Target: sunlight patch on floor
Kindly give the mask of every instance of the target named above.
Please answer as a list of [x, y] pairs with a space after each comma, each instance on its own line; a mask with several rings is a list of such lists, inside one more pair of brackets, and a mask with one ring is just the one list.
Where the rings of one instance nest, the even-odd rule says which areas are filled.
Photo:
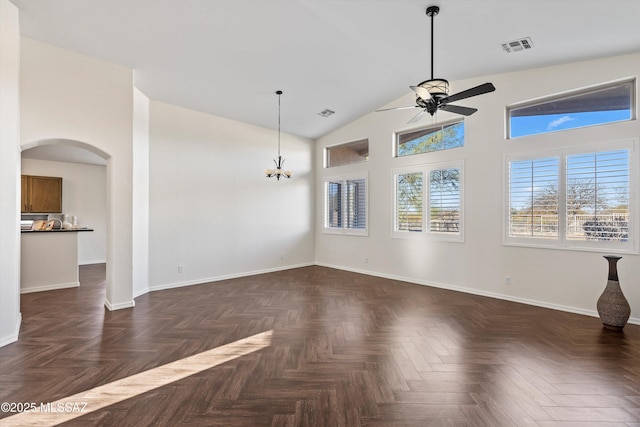
[[45, 405], [43, 409], [37, 407], [31, 412], [23, 412], [0, 420], [1, 426], [36, 426], [40, 427], [57, 425], [117, 403], [214, 367], [237, 358], [247, 355], [267, 347], [271, 344], [272, 331], [267, 331], [182, 359], [73, 395]]

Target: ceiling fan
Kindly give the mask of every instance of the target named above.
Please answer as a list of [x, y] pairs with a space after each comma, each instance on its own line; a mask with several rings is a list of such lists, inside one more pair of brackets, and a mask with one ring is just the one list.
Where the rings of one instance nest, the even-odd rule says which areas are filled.
[[475, 113], [478, 109], [454, 105], [450, 105], [450, 103], [471, 97], [494, 91], [496, 87], [491, 83], [486, 83], [463, 91], [452, 95], [448, 95], [449, 89], [449, 84], [447, 80], [433, 77], [434, 64], [433, 55], [433, 43], [434, 39], [433, 22], [434, 17], [439, 13], [440, 8], [437, 6], [429, 6], [426, 11], [427, 16], [431, 17], [431, 78], [422, 82], [415, 86], [409, 86], [416, 93], [416, 106], [411, 106], [399, 107], [376, 110], [376, 112], [394, 110], [417, 108], [423, 109], [407, 123], [413, 123], [418, 121], [427, 113], [433, 116], [438, 110], [442, 110], [467, 116]]

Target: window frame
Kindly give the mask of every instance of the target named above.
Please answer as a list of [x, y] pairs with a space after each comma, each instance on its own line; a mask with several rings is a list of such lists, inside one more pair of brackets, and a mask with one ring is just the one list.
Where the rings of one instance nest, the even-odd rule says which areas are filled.
[[[554, 94], [506, 106], [505, 111], [505, 138], [508, 140], [518, 140], [523, 138], [575, 130], [626, 122], [636, 120], [637, 116], [637, 79], [634, 77], [612, 81], [590, 86]], [[512, 136], [512, 111], [524, 108], [539, 106], [549, 103], [565, 100], [583, 95], [594, 94], [601, 91], [620, 86], [630, 84], [630, 119], [617, 120], [576, 127], [532, 133], [524, 135]]]
[[[333, 145], [324, 147], [324, 160], [323, 164], [325, 169], [334, 168], [344, 166], [352, 165], [361, 163], [365, 163], [369, 161], [369, 138], [363, 138], [354, 140]], [[331, 156], [330, 154], [331, 150], [336, 149], [343, 148], [351, 146], [357, 146], [366, 142], [367, 148], [367, 156], [362, 156], [362, 160], [344, 163], [336, 165], [331, 165]]]
[[[465, 231], [464, 220], [464, 160], [452, 160], [452, 161], [424, 164], [394, 168], [391, 171], [391, 177], [392, 181], [391, 190], [391, 237], [401, 239], [422, 239], [426, 240], [456, 242], [463, 243]], [[459, 198], [459, 211], [458, 232], [443, 232], [431, 231], [430, 222], [430, 214], [431, 210], [430, 197], [430, 174], [434, 171], [446, 170], [449, 169], [459, 169], [459, 186], [458, 190]], [[413, 173], [421, 173], [423, 178], [422, 185], [422, 231], [397, 230], [397, 175], [411, 174]]]
[[[640, 226], [640, 203], [638, 193], [640, 189], [640, 181], [639, 138], [628, 138], [624, 139], [588, 144], [561, 149], [540, 151], [516, 155], [505, 155], [503, 165], [503, 245], [508, 246], [515, 246], [591, 252], [607, 252], [627, 254], [639, 254]], [[629, 150], [629, 221], [629, 238], [627, 242], [571, 239], [567, 237], [567, 226], [566, 197], [567, 175], [566, 166], [568, 157], [583, 154], [612, 152], [619, 150]], [[558, 236], [554, 238], [527, 237], [521, 236], [510, 236], [510, 162], [515, 161], [532, 160], [546, 158], [558, 158]]]
[[[403, 158], [416, 155], [420, 155], [437, 152], [464, 148], [466, 140], [466, 123], [464, 118], [456, 118], [456, 119], [435, 123], [433, 123], [427, 126], [399, 131], [394, 132], [393, 138], [393, 158]], [[463, 128], [463, 142], [461, 146], [428, 151], [424, 151], [419, 153], [413, 153], [402, 155], [399, 154], [399, 140], [401, 136], [413, 133], [416, 133], [433, 129], [433, 133], [443, 129], [449, 126], [455, 125], [457, 124], [462, 124]]]
[[[361, 172], [349, 174], [328, 176], [323, 178], [322, 185], [323, 199], [322, 222], [322, 232], [326, 234], [354, 235], [357, 236], [368, 236], [369, 232], [369, 181], [368, 172]], [[348, 181], [360, 180], [364, 179], [365, 183], [364, 198], [365, 208], [364, 216], [365, 224], [365, 228], [350, 228], [346, 219], [348, 215], [348, 203], [346, 203], [347, 191], [341, 190], [341, 202], [340, 204], [342, 223], [341, 227], [329, 227], [327, 223], [328, 196], [327, 187], [328, 183], [340, 183], [344, 187]]]

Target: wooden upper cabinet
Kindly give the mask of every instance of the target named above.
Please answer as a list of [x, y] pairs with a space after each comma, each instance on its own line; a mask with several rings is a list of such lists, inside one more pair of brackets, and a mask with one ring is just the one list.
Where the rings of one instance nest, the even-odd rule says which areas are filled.
[[24, 175], [21, 175], [21, 212], [23, 213], [28, 212], [29, 203], [28, 200], [28, 177]]
[[22, 205], [21, 208], [24, 213], [62, 213], [62, 178], [58, 177], [48, 177], [23, 175], [21, 179], [22, 196], [21, 194]]

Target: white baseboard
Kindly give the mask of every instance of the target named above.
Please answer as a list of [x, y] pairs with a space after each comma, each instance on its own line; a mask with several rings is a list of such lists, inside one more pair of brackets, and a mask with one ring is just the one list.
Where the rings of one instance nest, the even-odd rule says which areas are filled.
[[[364, 270], [324, 263], [305, 263], [232, 274], [179, 282], [150, 286], [145, 290], [134, 296], [134, 298], [150, 292], [195, 285], [274, 272], [315, 265], [362, 274], [421, 285], [433, 287], [482, 296], [535, 306], [593, 317], [599, 317], [597, 311], [585, 309], [518, 297], [492, 292], [417, 279], [409, 277], [387, 274], [368, 270]], [[105, 306], [111, 311], [135, 306], [135, 301], [113, 305], [105, 300]], [[629, 324], [640, 325], [640, 318], [632, 317], [628, 319]]]
[[104, 304], [106, 308], [110, 311], [113, 311], [122, 309], [131, 308], [135, 307], [135, 301], [131, 300], [126, 302], [116, 304], [112, 304], [112, 303], [105, 299], [105, 303]]
[[[381, 273], [367, 270], [363, 270], [323, 263], [316, 263], [316, 265], [341, 270], [378, 277], [421, 285], [439, 288], [476, 295], [483, 296], [550, 309], [593, 317], [599, 317], [597, 310], [588, 310], [576, 307], [561, 305], [542, 301], [516, 297], [509, 295], [468, 288], [433, 282], [412, 278]], [[630, 317], [627, 323], [632, 324], [640, 325], [640, 318]]]
[[19, 334], [22, 318], [22, 317], [21, 313], [18, 313], [18, 317], [16, 323], [15, 330], [14, 328], [14, 333], [8, 336], [4, 337], [0, 340], [0, 347], [10, 344], [14, 342], [18, 341]]
[[148, 287], [141, 290], [136, 293], [134, 293], [133, 298], [134, 299], [142, 295], [146, 294], [150, 292], [150, 289]]
[[72, 282], [68, 283], [57, 284], [42, 286], [25, 288], [21, 288], [20, 293], [23, 294], [37, 292], [47, 291], [70, 288], [79, 287], [79, 282]]
[[106, 260], [94, 260], [86, 261], [86, 260], [80, 263], [79, 262], [79, 266], [89, 265], [100, 264], [106, 264]]
[[312, 262], [310, 263], [305, 263], [280, 267], [252, 271], [212, 277], [206, 278], [202, 278], [190, 281], [178, 282], [152, 286], [149, 286], [149, 291], [156, 291], [177, 288], [186, 286], [197, 285], [206, 283], [238, 278], [280, 271], [316, 265]]

